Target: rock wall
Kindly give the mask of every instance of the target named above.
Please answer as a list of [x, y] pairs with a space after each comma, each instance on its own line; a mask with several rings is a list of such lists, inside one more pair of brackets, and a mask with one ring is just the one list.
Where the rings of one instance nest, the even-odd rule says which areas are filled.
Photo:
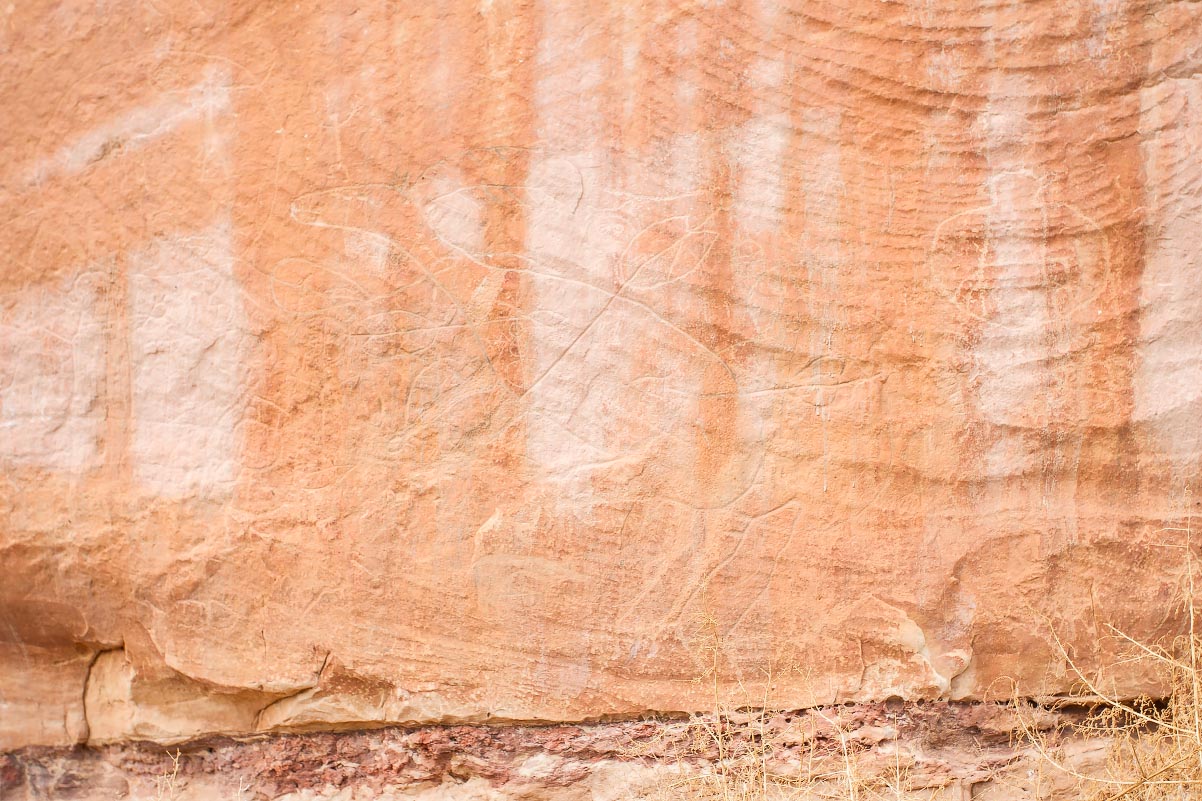
[[[782, 709], [889, 699], [964, 701], [1065, 692], [1073, 682], [1051, 633], [1086, 667], [1108, 662], [1105, 623], [1149, 639], [1170, 632], [1182, 550], [1190, 523], [1202, 449], [1202, 4], [1167, 0], [664, 2], [205, 2], [10, 3], [0, 21], [0, 750], [375, 726], [596, 721], [707, 709], [718, 688]], [[1155, 677], [1132, 669], [1112, 674], [1119, 692], [1157, 691]]]

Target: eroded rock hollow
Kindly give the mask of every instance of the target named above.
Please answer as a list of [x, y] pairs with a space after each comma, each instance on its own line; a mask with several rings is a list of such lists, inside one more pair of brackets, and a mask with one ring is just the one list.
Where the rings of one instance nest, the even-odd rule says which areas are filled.
[[[950, 787], [1010, 758], [998, 699], [1043, 697], [1073, 690], [1065, 651], [1086, 670], [1112, 660], [1106, 625], [1151, 641], [1181, 626], [1173, 612], [1202, 450], [1202, 4], [1167, 0], [580, 2], [67, 3], [35, 1], [0, 8], [0, 753], [4, 799], [152, 793], [139, 776], [162, 773], [166, 743], [188, 748], [183, 777], [237, 764], [249, 799], [424, 791], [490, 798], [521, 777], [549, 798], [624, 798], [630, 759], [654, 773], [668, 751], [628, 751], [650, 724], [671, 740], [682, 716], [725, 704], [849, 716], [865, 749], [925, 741], [933, 786]], [[341, 784], [310, 765], [339, 751], [424, 753], [422, 770], [371, 768]], [[1122, 665], [1107, 674], [1117, 694], [1163, 693], [1153, 672]]]

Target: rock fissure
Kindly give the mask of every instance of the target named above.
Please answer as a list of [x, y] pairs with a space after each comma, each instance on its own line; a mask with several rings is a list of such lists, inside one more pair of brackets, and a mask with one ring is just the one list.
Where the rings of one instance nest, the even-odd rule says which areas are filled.
[[89, 714], [90, 698], [90, 693], [95, 691], [92, 686], [93, 676], [93, 671], [99, 661], [105, 654], [123, 652], [124, 646], [120, 646], [98, 649], [91, 657], [87, 665], [83, 679], [80, 700], [83, 719], [83, 728], [79, 742], [86, 745], [91, 739], [92, 726]]

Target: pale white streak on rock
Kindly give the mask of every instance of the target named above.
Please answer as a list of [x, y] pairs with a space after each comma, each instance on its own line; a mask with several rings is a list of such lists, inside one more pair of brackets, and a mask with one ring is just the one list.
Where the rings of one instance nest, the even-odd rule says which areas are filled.
[[1047, 371], [1047, 362], [1051, 355], [1046, 336], [1050, 322], [1044, 289], [1034, 283], [1034, 267], [1043, 261], [1042, 245], [1025, 232], [1017, 230], [1024, 208], [1030, 208], [1031, 193], [1039, 191], [1027, 175], [995, 171], [989, 180], [988, 191], [990, 210], [987, 220], [988, 254], [983, 268], [993, 275], [986, 281], [994, 290], [989, 295], [993, 307], [986, 312], [986, 320], [973, 356], [980, 369], [978, 402], [985, 419], [998, 425], [1048, 422], [1032, 416], [1032, 403], [1041, 404], [1051, 378]]
[[[695, 17], [687, 16], [676, 23], [677, 55], [681, 64], [697, 63], [697, 51], [700, 29], [700, 24]], [[674, 82], [675, 100], [680, 108], [689, 109], [694, 107], [698, 99], [698, 87], [687, 70], [682, 70], [683, 75]]]
[[[837, 360], [825, 360], [820, 357], [838, 357], [840, 353], [835, 341], [839, 323], [839, 281], [843, 260], [841, 244], [840, 213], [844, 191], [839, 134], [842, 112], [836, 109], [808, 108], [802, 114], [802, 148], [807, 160], [802, 166], [801, 186], [806, 220], [802, 241], [802, 256], [809, 284], [815, 289], [809, 295], [809, 313], [817, 321], [806, 349], [811, 358], [821, 358], [816, 364], [815, 383], [820, 386], [837, 382]], [[818, 388], [813, 399], [815, 414], [822, 420], [823, 492], [828, 488], [830, 402], [834, 391]]]
[[[435, 107], [451, 111], [455, 97], [453, 89], [463, 85], [464, 79], [456, 68], [455, 59], [454, 25], [435, 25], [435, 38], [432, 42], [423, 38], [421, 45], [432, 49], [438, 55], [430, 69], [420, 76], [423, 82], [423, 95], [431, 99]], [[449, 135], [455, 118], [452, 113], [430, 114], [426, 122], [434, 126], [444, 135]], [[416, 40], [400, 38], [398, 50], [402, 52], [407, 48], [417, 46]], [[398, 25], [398, 32], [403, 28]]]
[[132, 446], [135, 474], [142, 485], [158, 494], [175, 497], [207, 496], [228, 489], [236, 477], [238, 452], [236, 432], [241, 418], [247, 382], [246, 364], [253, 342], [243, 306], [242, 290], [234, 275], [234, 251], [230, 224], [222, 221], [201, 232], [164, 237], [129, 257], [129, 285], [133, 431]]
[[[738, 174], [738, 187], [734, 201], [734, 219], [741, 230], [752, 232], [774, 229], [780, 225], [784, 204], [784, 172], [782, 167], [791, 131], [787, 115], [772, 110], [778, 107], [785, 80], [785, 64], [779, 53], [771, 49], [753, 60], [748, 70], [748, 93], [754, 103], [754, 116], [734, 130], [734, 136], [729, 144], [731, 161]], [[766, 41], [772, 41], [772, 32], [781, 12], [772, 4], [759, 4], [749, 23], [766, 32]]]
[[[325, 121], [323, 125], [332, 147], [334, 159], [339, 170], [346, 174], [347, 170], [344, 157], [342, 130], [352, 123], [360, 110], [358, 106], [352, 104], [351, 99], [354, 95], [355, 87], [351, 79], [332, 80], [324, 89]], [[364, 79], [365, 85], [368, 79]]]
[[[571, 63], [570, 69], [541, 71], [536, 93], [539, 138], [547, 149], [531, 165], [526, 195], [528, 203], [527, 252], [531, 265], [534, 380], [528, 394], [527, 452], [545, 484], [555, 484], [554, 497], [572, 504], [574, 515], [586, 520], [598, 498], [597, 478], [604, 477], [628, 497], [634, 490], [629, 481], [647, 482], [646, 492], [673, 471], [687, 470], [695, 458], [696, 438], [692, 426], [703, 373], [720, 360], [675, 323], [667, 312], [688, 290], [683, 284], [706, 256], [713, 237], [709, 219], [695, 210], [701, 143], [696, 135], [682, 135], [648, 145], [646, 158], [618, 157], [596, 146], [607, 123], [591, 88], [601, 80], [600, 64], [565, 56], [576, 44], [572, 20], [548, 21], [539, 57], [549, 63]], [[676, 87], [687, 96], [686, 77]], [[689, 46], [690, 34], [684, 33], [681, 46]]]
[[1149, 222], [1140, 290], [1140, 312], [1133, 416], [1136, 422], [1147, 426], [1155, 449], [1172, 464], [1178, 489], [1184, 489], [1195, 477], [1202, 444], [1202, 356], [1198, 343], [1202, 334], [1202, 294], [1197, 290], [1202, 276], [1202, 173], [1196, 157], [1202, 150], [1202, 81], [1191, 78], [1161, 82], [1141, 92], [1141, 131], [1145, 132], [1142, 148]]
[[[778, 105], [784, 85], [785, 64], [777, 51], [770, 49], [765, 53], [755, 58], [748, 69], [749, 96], [753, 98], [755, 114], [750, 120], [734, 129], [734, 136], [728, 144], [730, 158], [739, 178], [733, 210], [736, 223], [743, 229], [751, 232], [774, 229], [780, 225], [783, 206], [784, 179], [783, 162], [791, 131], [787, 115], [773, 111]], [[772, 32], [780, 12], [775, 4], [762, 3], [752, 23], [763, 30], [766, 41], [772, 41]], [[763, 98], [770, 98], [778, 102], [764, 102]]]
[[102, 399], [106, 368], [104, 324], [100, 288], [106, 272], [85, 271], [58, 282], [35, 285], [0, 296], [0, 461], [79, 472], [96, 465], [104, 416]]
[[531, 283], [532, 382], [527, 399], [527, 454], [540, 473], [540, 481], [559, 485], [554, 496], [570, 500], [585, 515], [592, 501], [589, 466], [609, 464], [622, 456], [620, 444], [606, 440], [606, 420], [598, 415], [598, 407], [619, 404], [612, 387], [623, 358], [617, 342], [612, 341], [614, 320], [627, 311], [614, 301], [619, 260], [630, 219], [611, 206], [607, 183], [611, 166], [595, 144], [600, 141], [605, 123], [595, 93], [602, 77], [600, 64], [588, 59], [567, 59], [565, 54], [575, 48], [572, 14], [548, 15], [539, 45], [539, 62], [571, 65], [567, 68], [540, 70], [535, 92], [538, 138], [547, 150], [531, 162], [526, 191], [528, 210], [525, 247], [532, 264]]
[[1115, 42], [1120, 40], [1123, 32], [1112, 33], [1110, 27], [1124, 7], [1126, 0], [1093, 0], [1092, 29], [1089, 37], [1085, 38], [1084, 42], [1089, 58], [1099, 61], [1105, 62], [1113, 55]]
[[[777, 270], [768, 269], [777, 259], [784, 213], [788, 204], [786, 158], [795, 135], [788, 115], [779, 111], [781, 97], [787, 97], [786, 63], [777, 49], [769, 47], [751, 61], [747, 78], [753, 117], [731, 131], [733, 135], [727, 142], [728, 155], [736, 180], [732, 211], [731, 273], [738, 316], [746, 315], [753, 339], [762, 343], [789, 336], [781, 331], [786, 302], [779, 290]], [[736, 378], [738, 438], [755, 448], [763, 442], [765, 421], [771, 418], [772, 407], [781, 400], [775, 389], [781, 384], [775, 359], [763, 357], [757, 349], [756, 356], [748, 356], [739, 364]], [[779, 3], [759, 2], [749, 9], [747, 24], [759, 30], [763, 42], [775, 42], [782, 15]]]
[[543, 482], [563, 485], [555, 496], [574, 499], [572, 504], [587, 505], [590, 496], [579, 466], [607, 462], [613, 457], [587, 413], [572, 418], [584, 404], [582, 375], [577, 369], [555, 370], [563, 358], [576, 365], [591, 339], [579, 341], [606, 306], [612, 260], [616, 251], [609, 221], [601, 219], [605, 161], [565, 155], [587, 149], [600, 138], [603, 121], [588, 89], [596, 89], [600, 66], [582, 58], [564, 60], [565, 53], [573, 48], [571, 29], [574, 14], [547, 14], [537, 54], [540, 64], [570, 64], [557, 70], [539, 70], [535, 90], [536, 136], [548, 152], [531, 160], [526, 187], [527, 217], [525, 249], [531, 260], [531, 341], [532, 379], [527, 398], [527, 455]]
[[738, 171], [739, 181], [733, 209], [736, 223], [749, 233], [775, 229], [780, 225], [784, 198], [782, 162], [790, 136], [790, 130], [786, 116], [782, 114], [768, 114], [755, 117], [736, 129], [736, 136], [730, 144], [731, 159]]
[[[962, 310], [978, 320], [980, 328], [970, 356], [978, 378], [975, 385], [976, 403], [985, 420], [999, 426], [1016, 426], [1002, 430], [984, 455], [986, 475], [1018, 474], [1028, 468], [1031, 455], [1026, 452], [1020, 429], [1025, 425], [1048, 423], [1034, 408], [1047, 403], [1049, 351], [1045, 334], [1049, 325], [1048, 306], [1042, 286], [1034, 280], [1044, 259], [1043, 242], [1036, 238], [1030, 216], [1039, 212], [1033, 197], [1041, 192], [1040, 178], [1031, 171], [1024, 150], [1032, 132], [1026, 98], [1028, 88], [1024, 76], [997, 69], [989, 76], [987, 104], [977, 121], [988, 171], [985, 188], [987, 205], [982, 211], [984, 241], [975, 271], [966, 264], [952, 277], [953, 291], [958, 299], [962, 283], [985, 290], [986, 306], [975, 309], [969, 295]], [[996, 50], [998, 29], [988, 33], [987, 46]], [[971, 224], [982, 218], [972, 212], [964, 222]]]
[[[623, 310], [605, 313], [608, 297], [604, 291], [565, 281], [534, 279], [537, 302], [531, 311], [536, 377], [528, 396], [527, 454], [538, 469], [543, 481], [565, 485], [561, 497], [585, 501], [592, 495], [587, 488], [587, 466], [605, 464], [620, 455], [606, 442], [604, 421], [597, 418], [597, 405], [616, 402], [607, 387], [612, 379], [598, 376], [589, 363], [599, 359], [621, 359], [620, 352], [615, 353], [598, 341], [612, 334], [610, 321]], [[582, 385], [572, 376], [578, 376], [577, 370], [588, 370], [591, 384]], [[553, 210], [545, 209], [532, 215], [534, 221], [553, 215]]]
[[838, 109], [810, 108], [802, 114], [802, 137], [807, 161], [802, 167], [802, 188], [806, 219], [803, 241], [803, 255], [810, 283], [821, 290], [813, 295], [822, 299], [820, 307], [811, 309], [820, 323], [808, 348], [812, 356], [834, 356], [834, 336], [839, 323], [835, 304], [832, 300], [838, 289], [838, 274], [843, 258], [839, 225], [842, 197], [844, 193], [839, 136], [841, 113]]
[[26, 185], [37, 185], [56, 175], [72, 175], [82, 171], [115, 149], [128, 153], [191, 122], [204, 121], [209, 123], [205, 144], [205, 159], [217, 157], [226, 151], [223, 131], [212, 124], [215, 118], [230, 111], [230, 80], [228, 72], [212, 69], [200, 82], [178, 91], [165, 93], [153, 103], [130, 110], [61, 147], [51, 155], [41, 158], [25, 171]]

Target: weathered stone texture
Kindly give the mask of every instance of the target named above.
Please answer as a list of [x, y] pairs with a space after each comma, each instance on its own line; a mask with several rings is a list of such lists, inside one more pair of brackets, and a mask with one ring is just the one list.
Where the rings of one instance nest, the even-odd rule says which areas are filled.
[[[511, 801], [537, 799], [564, 801], [605, 801], [760, 798], [738, 792], [739, 776], [819, 776], [802, 791], [782, 782], [762, 798], [783, 801], [854, 798], [845, 781], [851, 773], [860, 798], [887, 798], [891, 801], [959, 801], [968, 797], [990, 801], [1076, 801], [1072, 778], [1030, 759], [1026, 748], [1015, 747], [1013, 734], [1023, 725], [1046, 727], [1058, 719], [1053, 713], [1027, 711], [1020, 717], [1008, 707], [981, 703], [920, 702], [913, 704], [877, 704], [729, 717], [712, 716], [575, 725], [525, 726], [457, 726], [261, 736], [247, 740], [208, 738], [173, 749], [142, 743], [77, 749], [31, 748], [0, 755], [0, 780], [7, 801], [89, 801], [124, 797], [133, 801], [218, 801], [252, 799], [284, 801], [418, 800], [423, 801]], [[1075, 737], [1064, 742], [1065, 761], [1074, 770], [1095, 768], [1106, 758], [1103, 742]], [[759, 774], [739, 772], [750, 764]], [[706, 794], [705, 787], [727, 791]]]
[[[1105, 621], [1147, 638], [1169, 631], [1180, 550], [1195, 498], [1202, 439], [1202, 3], [1142, 0], [682, 2], [203, 2], [11, 3], [0, 16], [0, 749], [385, 724], [581, 720], [706, 708], [713, 690], [693, 680], [711, 668], [732, 685], [774, 675], [768, 702], [788, 709], [848, 700], [973, 699], [1065, 690], [1070, 680], [1046, 633], [1057, 630], [1085, 667], [1105, 658]], [[1153, 687], [1148, 675], [1116, 674], [1122, 692]]]

